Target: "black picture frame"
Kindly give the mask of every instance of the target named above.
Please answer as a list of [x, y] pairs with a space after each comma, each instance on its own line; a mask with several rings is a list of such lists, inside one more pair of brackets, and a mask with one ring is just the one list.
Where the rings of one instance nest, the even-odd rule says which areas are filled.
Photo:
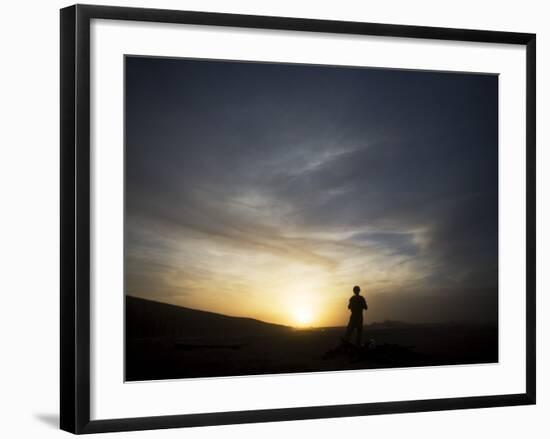
[[[75, 434], [245, 423], [282, 421], [397, 413], [536, 404], [536, 314], [535, 268], [536, 248], [535, 164], [536, 124], [536, 34], [352, 22], [307, 19], [103, 6], [75, 5], [60, 10], [60, 84], [61, 100], [60, 123], [61, 206], [60, 339], [60, 427]], [[340, 405], [143, 417], [137, 418], [90, 420], [90, 116], [90, 23], [92, 19], [122, 20], [316, 32], [512, 44], [526, 46], [526, 157], [527, 161], [526, 258], [527, 277], [526, 292], [526, 392], [517, 394]]]

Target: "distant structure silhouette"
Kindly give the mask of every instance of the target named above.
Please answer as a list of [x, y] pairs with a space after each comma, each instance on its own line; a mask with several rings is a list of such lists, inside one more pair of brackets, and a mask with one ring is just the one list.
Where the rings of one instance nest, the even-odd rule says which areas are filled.
[[361, 290], [359, 286], [354, 286], [353, 291], [354, 295], [349, 299], [348, 308], [351, 312], [350, 318], [344, 339], [349, 342], [353, 332], [356, 331], [356, 340], [357, 346], [361, 346], [363, 323], [363, 310], [367, 310], [368, 306], [364, 297], [359, 294]]

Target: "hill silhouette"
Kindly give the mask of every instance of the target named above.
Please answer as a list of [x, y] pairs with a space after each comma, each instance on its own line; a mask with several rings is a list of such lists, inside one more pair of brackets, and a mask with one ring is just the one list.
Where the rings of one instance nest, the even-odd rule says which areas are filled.
[[185, 378], [232, 376], [263, 374], [311, 372], [377, 368], [461, 364], [493, 363], [498, 361], [498, 326], [450, 323], [440, 324], [414, 324], [390, 320], [367, 325], [364, 330], [365, 346], [360, 348], [342, 342], [345, 327], [296, 329], [287, 326], [269, 323], [250, 318], [230, 316], [178, 306], [126, 295], [125, 381]]
[[221, 314], [193, 309], [130, 296], [126, 296], [126, 334], [128, 338], [165, 337], [203, 337], [211, 335], [229, 337], [259, 335], [273, 335], [291, 330], [290, 327], [265, 322], [251, 318], [229, 316]]

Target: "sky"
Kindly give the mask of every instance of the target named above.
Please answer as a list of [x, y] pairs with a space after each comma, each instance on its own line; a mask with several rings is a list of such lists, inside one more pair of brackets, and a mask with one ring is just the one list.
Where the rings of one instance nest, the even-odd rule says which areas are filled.
[[125, 294], [182, 306], [294, 326], [343, 326], [348, 318], [347, 302], [355, 284], [360, 286], [369, 306], [365, 323], [388, 320], [424, 323], [452, 321], [495, 323], [498, 315], [498, 75], [288, 64], [126, 56], [125, 63]]

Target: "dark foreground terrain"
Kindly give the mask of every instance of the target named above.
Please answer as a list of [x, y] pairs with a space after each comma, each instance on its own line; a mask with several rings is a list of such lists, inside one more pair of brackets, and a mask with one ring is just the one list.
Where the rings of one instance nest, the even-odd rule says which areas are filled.
[[399, 322], [377, 323], [365, 326], [363, 338], [366, 347], [358, 348], [340, 340], [345, 328], [325, 328], [300, 330], [250, 319], [225, 316], [131, 297], [126, 297], [126, 377], [127, 381], [182, 378], [306, 372], [358, 369], [485, 363], [498, 362], [498, 332], [496, 326], [480, 326], [457, 324], [418, 325]]

